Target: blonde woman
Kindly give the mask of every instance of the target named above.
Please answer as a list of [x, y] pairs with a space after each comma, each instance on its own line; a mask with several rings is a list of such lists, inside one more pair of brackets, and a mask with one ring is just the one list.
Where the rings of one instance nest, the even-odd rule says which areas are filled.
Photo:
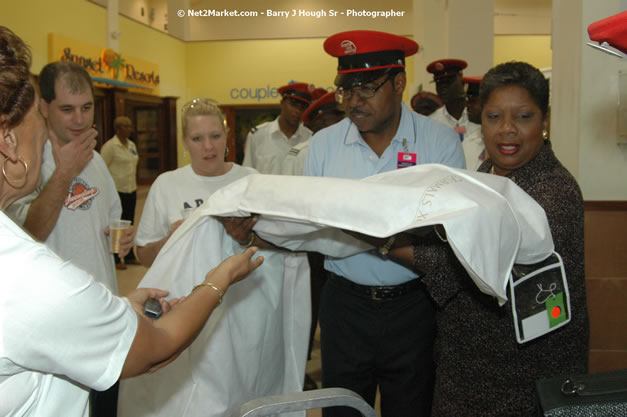
[[257, 172], [253, 169], [224, 161], [228, 151], [226, 142], [227, 132], [225, 117], [214, 100], [203, 98], [197, 98], [184, 105], [182, 111], [183, 144], [191, 159], [191, 163], [178, 169], [161, 174], [154, 182], [149, 192], [143, 211], [136, 236], [137, 252], [142, 264], [147, 267], [151, 266], [159, 251], [173, 232], [182, 222], [186, 214], [200, 205], [215, 191], [238, 179]]

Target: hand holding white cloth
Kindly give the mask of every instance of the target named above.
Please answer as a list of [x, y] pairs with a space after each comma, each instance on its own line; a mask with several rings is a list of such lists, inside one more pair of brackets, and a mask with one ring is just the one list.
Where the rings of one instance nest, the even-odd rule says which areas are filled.
[[255, 213], [262, 215], [254, 230], [264, 239], [293, 250], [312, 250], [336, 257], [348, 256], [372, 248], [366, 244], [339, 231], [345, 229], [378, 237], [386, 237], [397, 233], [440, 223], [446, 228], [449, 244], [481, 291], [494, 296], [503, 304], [507, 298], [505, 290], [512, 266], [515, 262], [525, 264], [538, 262], [550, 255], [554, 247], [544, 210], [512, 181], [504, 177], [450, 168], [439, 164], [427, 164], [381, 174], [359, 180], [318, 177], [293, 177], [256, 174], [244, 178], [214, 193], [170, 239], [164, 250], [209, 215], [228, 216], [245, 216]]

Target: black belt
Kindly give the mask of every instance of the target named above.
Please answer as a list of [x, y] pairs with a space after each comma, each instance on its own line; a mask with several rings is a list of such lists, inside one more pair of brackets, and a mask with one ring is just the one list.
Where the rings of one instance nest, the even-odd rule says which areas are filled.
[[351, 281], [330, 271], [327, 271], [329, 275], [334, 281], [343, 286], [349, 288], [357, 293], [368, 297], [373, 300], [379, 301], [392, 299], [415, 291], [423, 287], [422, 281], [417, 278], [401, 284], [393, 286], [370, 286], [358, 284]]

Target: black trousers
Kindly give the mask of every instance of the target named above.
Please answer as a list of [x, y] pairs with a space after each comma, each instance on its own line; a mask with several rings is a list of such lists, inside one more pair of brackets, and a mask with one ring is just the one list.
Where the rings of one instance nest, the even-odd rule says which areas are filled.
[[112, 387], [104, 391], [90, 390], [90, 417], [117, 417], [119, 382], [118, 380]]
[[[433, 355], [433, 344], [436, 329], [434, 305], [422, 286], [409, 293], [387, 300], [374, 300], [342, 284], [336, 275], [330, 273], [322, 292], [320, 311], [322, 370], [322, 380], [324, 388], [341, 387], [355, 391], [374, 407], [377, 388], [380, 392], [382, 417], [429, 416], [432, 402], [434, 374]], [[324, 408], [323, 413], [324, 417], [349, 417], [362, 415], [355, 410], [345, 407]]]
[[324, 268], [324, 255], [317, 252], [307, 252], [308, 261], [310, 266], [311, 301], [312, 315], [312, 321], [310, 331], [310, 335], [307, 360], [311, 359], [311, 355], [316, 328], [318, 323], [319, 307], [322, 289], [327, 279], [327, 272]]
[[[118, 192], [120, 199], [122, 208], [122, 212], [121, 219], [126, 220], [130, 220], [132, 224], [136, 227], [134, 224], [134, 219], [136, 203], [136, 191], [130, 193], [124, 193]], [[125, 257], [125, 261], [130, 261], [135, 259], [135, 255], [132, 249]], [[114, 254], [115, 262], [120, 263], [119, 255]]]

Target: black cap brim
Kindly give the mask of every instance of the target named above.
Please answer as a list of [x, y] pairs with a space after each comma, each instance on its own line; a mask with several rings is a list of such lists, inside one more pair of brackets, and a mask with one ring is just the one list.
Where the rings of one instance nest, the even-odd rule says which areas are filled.
[[338, 73], [334, 81], [335, 85], [341, 88], [348, 89], [353, 87], [362, 85], [373, 81], [381, 77], [390, 71], [393, 68], [384, 68], [384, 69], [365, 71], [358, 71], [347, 73]]

